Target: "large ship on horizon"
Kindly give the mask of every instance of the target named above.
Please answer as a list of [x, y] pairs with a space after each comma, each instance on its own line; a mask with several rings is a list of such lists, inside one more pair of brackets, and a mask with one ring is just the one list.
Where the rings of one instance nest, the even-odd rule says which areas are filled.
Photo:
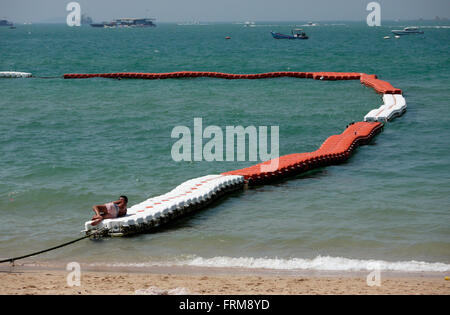
[[0, 26], [7, 26], [12, 27], [13, 25], [13, 23], [5, 19], [1, 19], [0, 22]]
[[157, 25], [152, 22], [156, 19], [152, 18], [121, 18], [110, 22], [94, 23], [89, 24], [93, 27], [111, 28], [120, 27], [157, 27], [155, 26]]

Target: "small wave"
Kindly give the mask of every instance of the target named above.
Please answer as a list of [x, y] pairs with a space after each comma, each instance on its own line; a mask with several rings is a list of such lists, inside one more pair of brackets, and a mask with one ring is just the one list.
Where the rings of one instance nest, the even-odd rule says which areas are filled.
[[264, 258], [242, 257], [237, 258], [229, 257], [222, 257], [204, 258], [195, 256], [195, 257], [178, 260], [159, 262], [138, 263], [126, 264], [122, 263], [110, 264], [110, 266], [130, 267], [173, 266], [213, 267], [232, 268], [266, 269], [283, 270], [307, 270], [330, 271], [367, 271], [376, 270], [406, 272], [445, 272], [450, 271], [450, 265], [443, 263], [434, 263], [418, 261], [407, 261], [391, 262], [379, 260], [364, 260], [339, 257], [321, 256], [312, 259], [294, 258], [289, 259], [273, 258]]

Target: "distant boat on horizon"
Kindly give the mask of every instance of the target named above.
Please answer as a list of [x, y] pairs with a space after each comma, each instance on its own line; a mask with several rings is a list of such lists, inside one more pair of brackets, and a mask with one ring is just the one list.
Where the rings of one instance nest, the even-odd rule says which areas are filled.
[[156, 19], [152, 18], [121, 18], [110, 22], [94, 23], [89, 24], [93, 27], [102, 28], [110, 28], [121, 27], [125, 28], [129, 27], [131, 28], [146, 27], [157, 27], [155, 26], [157, 25], [152, 22]]
[[401, 35], [418, 34], [423, 34], [425, 33], [418, 28], [419, 27], [413, 26], [409, 26], [411, 27], [406, 27], [402, 30], [392, 30], [391, 32], [395, 34], [396, 35]]
[[13, 23], [5, 19], [1, 19], [3, 20], [0, 20], [0, 26], [4, 26], [13, 27]]
[[311, 22], [306, 23], [308, 24], [301, 25], [304, 26], [309, 26], [307, 27], [312, 26], [318, 26], [319, 24]]
[[309, 38], [303, 30], [304, 29], [293, 29], [291, 32], [292, 35], [287, 35], [276, 32], [271, 31], [271, 34], [274, 39], [287, 39], [292, 40], [296, 39], [305, 40]]

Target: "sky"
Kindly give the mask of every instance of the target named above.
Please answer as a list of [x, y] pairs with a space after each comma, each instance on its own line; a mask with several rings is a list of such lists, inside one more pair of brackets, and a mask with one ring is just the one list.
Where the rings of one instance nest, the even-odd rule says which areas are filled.
[[[109, 21], [115, 18], [126, 17], [154, 17], [159, 22], [170, 22], [193, 21], [209, 22], [270, 21], [365, 21], [370, 11], [366, 11], [366, 6], [373, 0], [75, 0], [80, 4], [82, 13], [92, 17], [95, 22]], [[14, 22], [59, 22], [64, 23], [67, 15], [66, 5], [73, 0], [0, 0], [0, 18], [5, 18]], [[392, 20], [433, 19], [437, 16], [450, 18], [450, 0], [377, 0], [381, 7], [381, 20]]]

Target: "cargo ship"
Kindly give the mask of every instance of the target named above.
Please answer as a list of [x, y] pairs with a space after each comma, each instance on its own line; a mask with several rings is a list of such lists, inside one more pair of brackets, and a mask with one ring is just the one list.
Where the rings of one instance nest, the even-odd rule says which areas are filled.
[[127, 27], [137, 28], [138, 27], [156, 27], [156, 23], [155, 25], [153, 21], [156, 19], [150, 18], [122, 18], [109, 22], [95, 23], [89, 24], [93, 27], [109, 28], [122, 27], [126, 28]]

